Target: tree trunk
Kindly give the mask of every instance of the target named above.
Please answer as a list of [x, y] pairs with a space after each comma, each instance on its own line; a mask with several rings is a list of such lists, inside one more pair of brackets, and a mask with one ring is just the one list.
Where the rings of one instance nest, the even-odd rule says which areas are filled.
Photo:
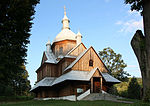
[[141, 72], [142, 77], [143, 89], [143, 99], [146, 100], [150, 100], [150, 0], [144, 0], [143, 9], [143, 17], [144, 27], [144, 31], [145, 37], [142, 33], [142, 31], [138, 30], [136, 32], [134, 36], [131, 41], [131, 45], [133, 49], [138, 60]]
[[146, 55], [146, 62], [145, 67], [146, 65], [145, 69], [146, 67], [146, 75], [144, 79], [145, 86], [143, 87], [145, 87], [144, 90], [145, 94], [144, 92], [145, 96], [144, 94], [144, 99], [145, 99], [149, 98], [150, 100], [150, 0], [145, 0], [143, 7], [143, 17], [144, 27], [145, 41]]

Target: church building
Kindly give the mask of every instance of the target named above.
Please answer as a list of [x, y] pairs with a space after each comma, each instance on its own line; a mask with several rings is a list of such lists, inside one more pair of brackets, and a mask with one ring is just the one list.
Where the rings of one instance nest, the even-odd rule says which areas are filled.
[[36, 98], [63, 98], [63, 97], [67, 98], [67, 97], [75, 99], [81, 95], [84, 97], [83, 94], [92, 93], [98, 93], [107, 92], [112, 85], [118, 83], [120, 83], [120, 81], [108, 74], [108, 70], [107, 68], [96, 52], [92, 46], [88, 48], [82, 43], [82, 34], [79, 32], [76, 34], [72, 32], [69, 26], [70, 21], [66, 15], [66, 10], [64, 10], [64, 17], [62, 20], [62, 29], [60, 32], [53, 41], [51, 44], [49, 40], [46, 45], [46, 51], [43, 52], [43, 55], [40, 67], [36, 70], [37, 76], [37, 81], [33, 88], [32, 87], [31, 92], [33, 92], [36, 94]]

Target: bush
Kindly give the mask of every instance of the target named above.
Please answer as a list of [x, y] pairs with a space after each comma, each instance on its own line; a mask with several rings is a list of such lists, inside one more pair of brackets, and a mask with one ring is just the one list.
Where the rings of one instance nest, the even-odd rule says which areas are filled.
[[127, 92], [128, 94], [128, 98], [135, 99], [140, 99], [141, 97], [141, 88], [137, 81], [138, 80], [134, 77], [133, 77], [130, 82], [128, 88]]
[[121, 91], [119, 94], [119, 96], [124, 97], [128, 98], [126, 97], [128, 97], [128, 93], [127, 90], [123, 90], [125, 91]]
[[35, 97], [31, 96], [0, 96], [0, 102], [4, 102], [15, 101], [24, 101], [31, 100]]
[[116, 95], [118, 95], [117, 87], [113, 86], [108, 90], [108, 93]]
[[9, 96], [13, 95], [13, 90], [10, 86], [6, 86], [2, 84], [0, 84], [0, 96]]

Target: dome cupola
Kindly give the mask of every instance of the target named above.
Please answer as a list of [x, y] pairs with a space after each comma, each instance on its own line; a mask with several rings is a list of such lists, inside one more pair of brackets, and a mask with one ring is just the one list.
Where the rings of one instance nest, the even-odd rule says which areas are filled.
[[53, 42], [53, 43], [65, 40], [75, 40], [76, 42], [76, 34], [70, 30], [69, 24], [70, 22], [66, 14], [66, 7], [64, 7], [64, 16], [62, 20], [62, 22], [63, 26], [61, 31], [56, 37]]

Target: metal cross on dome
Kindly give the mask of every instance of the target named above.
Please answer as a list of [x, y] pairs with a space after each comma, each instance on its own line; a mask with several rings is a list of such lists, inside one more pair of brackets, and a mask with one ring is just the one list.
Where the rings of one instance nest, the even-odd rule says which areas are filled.
[[64, 15], [66, 15], [66, 7], [64, 5]]

